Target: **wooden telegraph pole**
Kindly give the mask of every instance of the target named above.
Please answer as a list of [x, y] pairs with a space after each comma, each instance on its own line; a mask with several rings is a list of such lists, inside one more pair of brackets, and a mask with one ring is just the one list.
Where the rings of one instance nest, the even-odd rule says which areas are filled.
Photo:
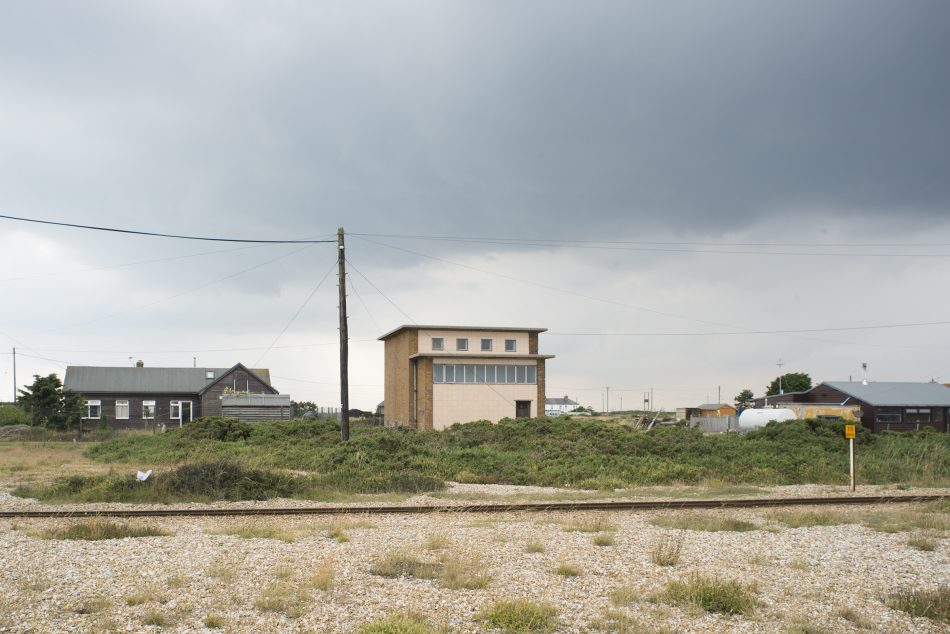
[[340, 347], [341, 404], [341, 437], [343, 441], [349, 441], [348, 368], [348, 343], [347, 320], [345, 278], [345, 257], [344, 228], [339, 226], [338, 233], [339, 319]]

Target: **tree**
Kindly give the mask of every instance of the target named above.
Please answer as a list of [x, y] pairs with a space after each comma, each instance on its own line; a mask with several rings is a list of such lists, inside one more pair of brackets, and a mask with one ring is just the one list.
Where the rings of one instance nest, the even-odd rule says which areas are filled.
[[802, 392], [811, 389], [812, 383], [810, 376], [806, 373], [787, 373], [773, 380], [766, 390], [766, 396], [778, 395], [780, 392], [780, 380], [781, 382], [781, 393], [798, 392]]
[[752, 408], [754, 395], [750, 389], [744, 389], [734, 398], [735, 405], [737, 410]]
[[67, 429], [81, 420], [83, 405], [83, 400], [81, 395], [64, 389], [61, 381], [55, 373], [44, 377], [35, 374], [33, 384], [19, 391], [18, 405], [31, 414], [33, 425], [41, 425], [59, 429]]
[[291, 401], [292, 417], [295, 418], [302, 418], [307, 411], [317, 412], [317, 405], [312, 401]]

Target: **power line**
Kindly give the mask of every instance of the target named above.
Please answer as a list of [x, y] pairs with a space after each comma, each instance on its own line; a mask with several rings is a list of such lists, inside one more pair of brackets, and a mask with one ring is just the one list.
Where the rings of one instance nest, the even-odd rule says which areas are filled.
[[[559, 288], [554, 286], [484, 269], [382, 242], [358, 235], [351, 234], [365, 241], [399, 251], [508, 280], [593, 301], [622, 307], [658, 315], [701, 324], [729, 328], [754, 334], [761, 333], [764, 331], [747, 327], [695, 318], [586, 294], [582, 292]], [[918, 346], [874, 344], [833, 340], [808, 337], [797, 334], [775, 333], [775, 336], [784, 337], [827, 344], [851, 345], [861, 347], [894, 348], [909, 349], [924, 348], [931, 349], [935, 346]]]
[[[111, 350], [71, 349], [37, 348], [32, 350], [44, 352], [63, 352], [75, 354], [127, 354], [131, 353], [140, 354], [184, 354], [218, 352], [240, 352], [266, 350], [267, 346], [257, 347], [229, 348], [216, 348], [202, 349], [198, 348], [174, 350], [141, 350], [137, 349]], [[298, 349], [311, 347], [336, 346], [339, 342], [328, 342], [307, 343], [279, 346], [272, 346], [272, 349]], [[354, 339], [350, 343], [357, 343], [376, 342], [376, 339]], [[9, 352], [0, 352], [0, 354], [12, 354]]]
[[304, 301], [283, 328], [274, 339], [271, 344], [260, 356], [254, 364], [255, 366], [259, 364], [262, 359], [269, 353], [271, 349], [292, 324], [307, 305], [326, 280], [336, 265], [336, 261], [312, 290]]
[[870, 248], [916, 248], [924, 246], [939, 247], [950, 246], [948, 243], [890, 244], [789, 244], [767, 243], [719, 243], [715, 245], [699, 242], [647, 242], [625, 241], [571, 240], [462, 237], [387, 234], [351, 233], [358, 237], [379, 237], [403, 239], [480, 244], [493, 244], [507, 246], [524, 246], [544, 248], [564, 248], [640, 252], [657, 252], [744, 255], [795, 256], [818, 257], [882, 257], [887, 258], [910, 257], [950, 257], [949, 253], [918, 253], [912, 252], [890, 253], [866, 253], [814, 251], [771, 251], [731, 250], [719, 248], [696, 249], [692, 248], [672, 248], [690, 246], [716, 247], [723, 246], [777, 246], [789, 248], [799, 247], [804, 248], [855, 248], [859, 247]]
[[216, 255], [258, 248], [265, 245], [252, 245], [197, 253], [177, 256], [173, 256], [143, 260], [111, 265], [66, 271], [60, 271], [7, 278], [0, 279], [0, 282], [5, 282], [25, 280], [92, 272], [113, 269], [129, 267], [144, 264], [157, 263], [197, 257], [208, 255]]
[[375, 327], [377, 332], [381, 332], [382, 329], [377, 322], [356, 287], [351, 275], [347, 274], [347, 278], [349, 279], [350, 283], [350, 288], [352, 288], [358, 299], [361, 304]]
[[218, 242], [264, 244], [302, 244], [335, 243], [335, 240], [298, 239], [278, 240], [243, 239], [184, 235], [160, 233], [80, 224], [34, 219], [0, 214], [0, 218], [10, 220], [33, 223], [116, 233], [155, 237]]
[[417, 323], [391, 299], [384, 293], [368, 278], [347, 259], [347, 262], [353, 270], [354, 270], [382, 296], [413, 324]]
[[211, 286], [226, 280], [231, 279], [284, 258], [291, 256], [313, 247], [311, 243], [301, 248], [264, 261], [231, 274], [183, 291], [143, 304], [112, 313], [102, 315], [89, 319], [41, 331], [34, 334], [43, 334], [55, 331], [93, 323], [139, 310], [159, 304]]
[[795, 334], [800, 333], [848, 331], [863, 330], [869, 330], [950, 325], [950, 321], [934, 321], [932, 322], [923, 322], [877, 325], [799, 329], [773, 330], [762, 330], [706, 332], [548, 332], [547, 335], [560, 336], [609, 336], [632, 337], [646, 336], [657, 337], [670, 336], [674, 337], [685, 336], [714, 336]]

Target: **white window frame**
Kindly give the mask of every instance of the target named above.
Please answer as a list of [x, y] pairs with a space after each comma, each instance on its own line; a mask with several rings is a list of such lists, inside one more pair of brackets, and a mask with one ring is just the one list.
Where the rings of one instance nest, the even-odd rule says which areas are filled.
[[505, 352], [517, 352], [517, 339], [505, 339]]
[[[117, 399], [115, 402], [115, 416], [116, 420], [130, 420], [130, 401], [127, 399]], [[124, 416], [120, 416], [120, 404], [124, 404], [125, 414]]]
[[181, 420], [181, 401], [170, 401], [170, 419], [175, 420]]
[[489, 338], [481, 338], [480, 350], [483, 352], [491, 352], [493, 348], [493, 340]]
[[[194, 402], [189, 400], [170, 401], [170, 413], [173, 413], [177, 406], [178, 412], [178, 416], [171, 415], [170, 419], [178, 421], [181, 428], [184, 422], [190, 422], [194, 419]], [[186, 421], [182, 418], [183, 410], [182, 406], [185, 402], [189, 404], [189, 410], [190, 418]]]
[[431, 342], [431, 346], [433, 351], [444, 351], [444, 337], [432, 337]]
[[[156, 408], [156, 401], [152, 400], [142, 400], [142, 418], [145, 420], [152, 420], [155, 418]], [[146, 408], [150, 408], [150, 410]]]
[[[91, 419], [100, 420], [102, 412], [101, 404], [101, 400], [86, 400], [85, 403], [86, 412], [83, 418], [86, 419]], [[95, 416], [91, 415], [91, 408], [94, 407], [99, 408]]]
[[456, 351], [469, 351], [469, 342], [468, 338], [456, 338]]

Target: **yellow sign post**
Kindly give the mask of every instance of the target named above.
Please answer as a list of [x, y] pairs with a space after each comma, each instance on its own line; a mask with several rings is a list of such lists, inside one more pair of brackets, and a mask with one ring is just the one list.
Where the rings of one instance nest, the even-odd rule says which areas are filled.
[[855, 459], [854, 442], [856, 435], [856, 425], [845, 425], [845, 438], [848, 439], [849, 445], [850, 484], [850, 489], [853, 493], [856, 489], [855, 472]]

